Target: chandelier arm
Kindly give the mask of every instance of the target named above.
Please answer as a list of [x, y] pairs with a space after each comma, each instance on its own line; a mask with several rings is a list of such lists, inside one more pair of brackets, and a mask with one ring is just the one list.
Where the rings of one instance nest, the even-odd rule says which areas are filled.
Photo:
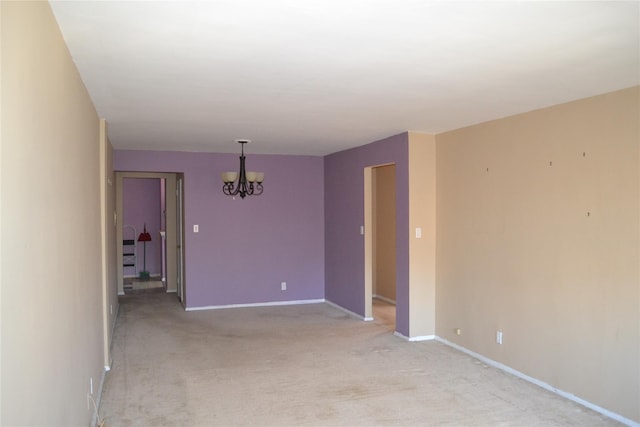
[[230, 183], [225, 183], [223, 186], [223, 192], [225, 195], [234, 196], [238, 194], [239, 186], [234, 188], [234, 182], [228, 182]]

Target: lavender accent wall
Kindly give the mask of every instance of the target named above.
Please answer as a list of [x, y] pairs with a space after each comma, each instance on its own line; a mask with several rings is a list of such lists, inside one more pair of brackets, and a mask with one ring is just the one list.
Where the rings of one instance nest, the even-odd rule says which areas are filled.
[[365, 314], [364, 299], [364, 237], [360, 233], [360, 226], [364, 224], [364, 168], [381, 164], [396, 163], [396, 278], [397, 282], [396, 309], [396, 330], [409, 337], [409, 215], [408, 184], [408, 133], [403, 133], [366, 145], [326, 156], [324, 168], [325, 196], [325, 291], [326, 299], [361, 315]]
[[[123, 225], [133, 225], [136, 229], [136, 239], [143, 230], [144, 224], [153, 241], [146, 243], [146, 269], [152, 276], [161, 275], [161, 238], [159, 232], [161, 224], [161, 180], [157, 178], [124, 178], [123, 183]], [[141, 272], [144, 268], [144, 250], [142, 242], [137, 242], [137, 271]], [[132, 267], [124, 269], [124, 275], [133, 275], [134, 271]]]
[[[116, 171], [184, 172], [185, 216], [185, 249], [186, 299], [189, 308], [223, 305], [291, 301], [324, 298], [324, 201], [323, 158], [307, 156], [253, 155], [247, 150], [247, 169], [265, 172], [265, 189], [263, 195], [236, 199], [223, 195], [220, 172], [238, 170], [240, 156], [232, 154], [115, 150], [114, 167]], [[281, 281], [287, 282], [287, 291], [280, 291]], [[199, 233], [193, 233], [193, 224], [199, 224]]]

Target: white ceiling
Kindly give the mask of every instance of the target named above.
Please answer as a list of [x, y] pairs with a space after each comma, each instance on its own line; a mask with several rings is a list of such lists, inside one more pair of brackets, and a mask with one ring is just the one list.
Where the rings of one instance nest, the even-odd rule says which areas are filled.
[[580, 2], [376, 0], [216, 0], [161, 2], [157, 1], [51, 1], [52, 7], [73, 58], [101, 117], [108, 120], [110, 139], [115, 148], [196, 151], [239, 152], [235, 138], [253, 139], [246, 152], [259, 153], [324, 155], [409, 130], [436, 133], [640, 84], [640, 2]]

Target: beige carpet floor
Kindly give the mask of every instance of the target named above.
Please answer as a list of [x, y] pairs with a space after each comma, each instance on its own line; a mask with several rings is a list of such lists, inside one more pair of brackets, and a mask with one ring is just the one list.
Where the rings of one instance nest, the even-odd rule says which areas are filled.
[[389, 311], [374, 322], [361, 322], [326, 304], [264, 307], [185, 312], [171, 293], [122, 296], [113, 345], [113, 367], [107, 375], [101, 401], [100, 414], [107, 426], [611, 426], [617, 423], [601, 415], [496, 369], [438, 342], [409, 342], [393, 336]]

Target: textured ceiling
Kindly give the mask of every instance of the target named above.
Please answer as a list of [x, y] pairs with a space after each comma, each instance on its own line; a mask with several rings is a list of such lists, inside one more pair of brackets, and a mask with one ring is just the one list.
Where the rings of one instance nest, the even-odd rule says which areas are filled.
[[397, 0], [217, 0], [194, 2], [126, 1], [51, 1], [52, 8], [73, 58], [101, 117], [108, 121], [110, 140], [116, 148], [197, 151], [238, 152], [234, 139], [245, 138], [254, 140], [247, 153], [323, 155], [363, 144], [408, 130], [435, 133], [640, 84], [640, 2], [513, 2]]

